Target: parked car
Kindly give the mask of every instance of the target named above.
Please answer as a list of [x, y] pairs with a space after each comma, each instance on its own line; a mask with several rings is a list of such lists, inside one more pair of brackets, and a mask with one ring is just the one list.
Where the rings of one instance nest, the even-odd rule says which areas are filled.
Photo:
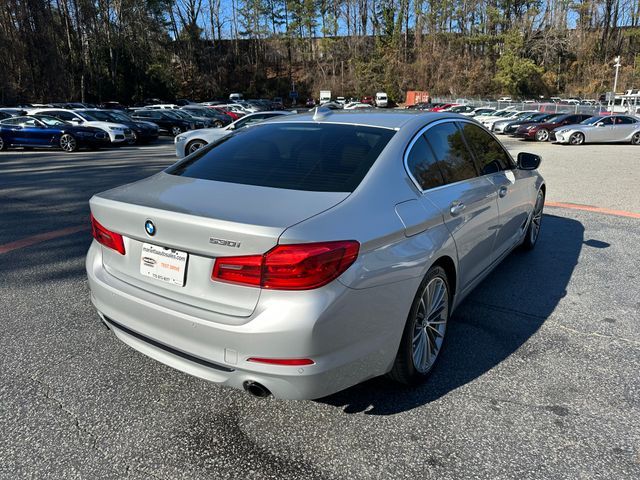
[[305, 103], [305, 107], [310, 108], [312, 108], [316, 106], [316, 104], [315, 100], [311, 98], [307, 98], [306, 102]]
[[445, 104], [440, 104], [433, 107], [430, 111], [435, 112], [445, 111], [450, 108], [454, 107], [459, 105], [453, 103], [443, 103]]
[[373, 106], [374, 104], [374, 98], [371, 96], [364, 96], [363, 98], [362, 96], [361, 103], [363, 103], [368, 104]]
[[170, 116], [188, 121], [193, 123], [195, 129], [213, 127], [215, 123], [209, 118], [197, 115], [197, 113], [192, 111], [185, 110], [179, 109], [174, 110], [169, 110], [165, 112]]
[[474, 111], [475, 110], [473, 106], [469, 105], [456, 105], [444, 110], [453, 113], [466, 114]]
[[504, 128], [508, 125], [514, 122], [519, 121], [526, 121], [537, 116], [541, 115], [541, 112], [534, 111], [532, 112], [524, 113], [518, 116], [514, 119], [509, 118], [502, 120], [497, 120], [493, 122], [491, 130], [496, 133], [504, 133]]
[[276, 116], [292, 114], [291, 112], [281, 111], [274, 111], [272, 112], [259, 112], [247, 115], [225, 127], [199, 130], [180, 135], [175, 138], [176, 157], [181, 158], [194, 152], [208, 144], [216, 141], [240, 129]]
[[83, 147], [94, 149], [110, 145], [110, 140], [108, 134], [99, 128], [84, 126], [77, 126], [47, 115], [24, 116], [12, 117], [0, 121], [0, 150], [5, 150], [11, 147], [42, 148], [59, 148], [68, 153], [74, 152]]
[[234, 102], [240, 101], [243, 100], [243, 94], [241, 93], [231, 93], [229, 96], [229, 101]]
[[160, 133], [166, 133], [175, 137], [181, 133], [186, 131], [193, 130], [196, 126], [194, 120], [188, 120], [170, 115], [166, 111], [159, 109], [154, 110], [140, 109], [131, 113], [130, 117], [137, 121], [148, 121], [157, 124], [160, 130]]
[[245, 115], [245, 113], [232, 110], [224, 107], [212, 106], [208, 108], [210, 108], [224, 115], [226, 115], [230, 117], [232, 121], [234, 121], [240, 118]]
[[434, 107], [434, 104], [427, 102], [419, 102], [414, 104], [406, 107], [407, 109], [424, 110], [428, 110]]
[[37, 108], [28, 110], [29, 115], [42, 115], [51, 116], [72, 124], [99, 128], [106, 132], [109, 136], [111, 143], [115, 145], [129, 143], [133, 140], [134, 136], [132, 130], [127, 126], [119, 122], [107, 121], [102, 121], [88, 113], [76, 110], [47, 108]]
[[101, 121], [110, 122], [115, 122], [126, 126], [131, 130], [132, 135], [128, 142], [129, 144], [140, 143], [147, 143], [157, 139], [159, 135], [159, 126], [153, 123], [145, 121], [137, 121], [130, 117], [122, 111], [118, 110], [95, 109], [93, 110], [77, 110], [80, 112], [84, 112], [90, 115], [91, 117]]
[[551, 121], [560, 115], [557, 114], [539, 113], [527, 118], [521, 118], [517, 120], [512, 121], [508, 123], [502, 127], [502, 133], [505, 134], [513, 135], [521, 126], [525, 126], [543, 123], [546, 122]]
[[574, 124], [578, 124], [593, 116], [589, 114], [559, 114], [546, 121], [541, 123], [521, 126], [516, 130], [515, 135], [516, 136], [526, 140], [533, 140], [545, 142], [551, 139], [554, 130], [559, 127]]
[[92, 301], [105, 324], [126, 344], [170, 366], [225, 386], [243, 389], [256, 396], [296, 399], [320, 398], [385, 373], [402, 384], [415, 385], [425, 382], [439, 359], [449, 319], [462, 300], [517, 246], [533, 249], [539, 237], [546, 187], [536, 168], [541, 163], [538, 156], [521, 152], [516, 162], [493, 135], [468, 118], [453, 114], [407, 115], [401, 112], [332, 112], [322, 109], [295, 116], [282, 116], [236, 132], [147, 179], [95, 195], [90, 202], [94, 240], [85, 259]]
[[27, 114], [27, 110], [23, 108], [11, 108], [3, 107], [5, 108], [0, 108], [0, 112], [1, 112], [6, 115], [11, 116], [23, 116]]
[[488, 107], [479, 107], [475, 108], [470, 111], [462, 112], [458, 112], [463, 115], [472, 117], [487, 116], [488, 116], [495, 113], [496, 109]]
[[588, 119], [577, 125], [571, 125], [560, 127], [554, 130], [556, 142], [575, 145], [580, 145], [586, 143], [605, 143], [628, 142], [635, 145], [640, 145], [640, 119], [630, 115], [608, 115], [606, 116], [595, 116]]
[[497, 111], [494, 115], [484, 116], [476, 118], [477, 122], [478, 121], [491, 131], [495, 122], [507, 119], [517, 119], [525, 115], [532, 113], [537, 113], [537, 111], [535, 110], [519, 111], [515, 110], [507, 110], [503, 111]]
[[384, 92], [377, 92], [375, 96], [375, 106], [379, 108], [386, 108], [389, 106], [388, 103], [388, 97], [386, 93]]
[[214, 108], [210, 107], [203, 107], [189, 105], [181, 108], [188, 113], [202, 117], [205, 117], [211, 119], [213, 127], [222, 127], [228, 125], [232, 122], [232, 118], [228, 115], [224, 113], [220, 112]]
[[10, 114], [2, 111], [0, 109], [0, 120], [6, 119], [7, 118], [11, 118], [13, 115]]
[[344, 106], [344, 110], [367, 109], [371, 109], [373, 106], [369, 104], [358, 102], [353, 102], [345, 105]]

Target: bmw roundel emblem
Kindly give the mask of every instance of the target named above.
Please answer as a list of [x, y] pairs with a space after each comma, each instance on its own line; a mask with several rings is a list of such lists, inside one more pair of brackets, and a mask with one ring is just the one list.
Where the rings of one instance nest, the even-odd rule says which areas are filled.
[[156, 232], [156, 228], [154, 224], [151, 220], [147, 220], [144, 225], [146, 233], [150, 236], [154, 236]]

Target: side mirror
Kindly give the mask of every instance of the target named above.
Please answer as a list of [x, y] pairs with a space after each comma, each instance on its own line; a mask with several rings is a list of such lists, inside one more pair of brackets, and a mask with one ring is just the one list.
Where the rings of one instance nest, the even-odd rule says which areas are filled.
[[530, 153], [524, 152], [520, 152], [517, 157], [517, 165], [518, 169], [525, 170], [534, 170], [538, 168], [541, 162], [541, 157], [537, 155]]
[[597, 122], [599, 123], [596, 123], [596, 127], [604, 127], [605, 125], [605, 124], [601, 122]]
[[80, 124], [84, 122], [81, 119], [73, 117], [75, 118], [71, 119], [71, 122], [75, 124]]

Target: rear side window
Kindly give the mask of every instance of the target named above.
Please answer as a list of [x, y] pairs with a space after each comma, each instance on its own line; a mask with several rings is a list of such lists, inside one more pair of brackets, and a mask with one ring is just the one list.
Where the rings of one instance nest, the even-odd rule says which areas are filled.
[[407, 167], [414, 178], [423, 190], [436, 187], [444, 184], [444, 180], [438, 166], [434, 155], [432, 151], [424, 137], [420, 135], [411, 148], [407, 157]]
[[482, 128], [476, 125], [468, 123], [463, 123], [462, 128], [463, 132], [468, 144], [477, 158], [481, 176], [494, 173], [512, 168], [510, 158], [498, 141], [490, 134]]
[[461, 130], [457, 128], [453, 122], [448, 122], [431, 127], [425, 134], [428, 141], [432, 148], [446, 183], [452, 183], [472, 178], [477, 176], [477, 174], [471, 154], [468, 149], [463, 138]]
[[629, 117], [615, 117], [615, 123], [618, 124], [631, 124], [636, 123], [636, 121]]
[[193, 178], [250, 185], [297, 190], [334, 192], [351, 192], [357, 187], [395, 132], [389, 129], [340, 124], [266, 123], [229, 135], [208, 147], [203, 148], [187, 160], [168, 169], [166, 173]]

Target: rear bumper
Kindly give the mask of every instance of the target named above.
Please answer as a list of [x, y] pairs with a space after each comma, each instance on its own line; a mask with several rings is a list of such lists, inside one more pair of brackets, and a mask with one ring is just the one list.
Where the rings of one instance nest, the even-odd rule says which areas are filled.
[[[86, 263], [92, 302], [117, 337], [133, 348], [163, 363], [190, 374], [230, 387], [242, 388], [245, 381], [259, 382], [271, 391], [276, 398], [311, 399], [329, 395], [365, 380], [386, 373], [391, 368], [400, 340], [406, 312], [389, 302], [389, 298], [405, 298], [409, 287], [405, 281], [389, 286], [358, 290], [350, 289], [337, 280], [319, 289], [303, 292], [285, 292], [263, 291], [258, 305], [251, 316], [241, 319], [216, 315], [221, 321], [212, 321], [210, 311], [207, 320], [191, 313], [198, 310], [190, 306], [190, 315], [185, 312], [184, 306], [128, 284], [112, 276], [102, 266], [102, 247], [94, 241], [88, 253]], [[315, 364], [303, 367], [260, 364], [247, 361], [249, 357], [283, 358], [312, 358]]]

